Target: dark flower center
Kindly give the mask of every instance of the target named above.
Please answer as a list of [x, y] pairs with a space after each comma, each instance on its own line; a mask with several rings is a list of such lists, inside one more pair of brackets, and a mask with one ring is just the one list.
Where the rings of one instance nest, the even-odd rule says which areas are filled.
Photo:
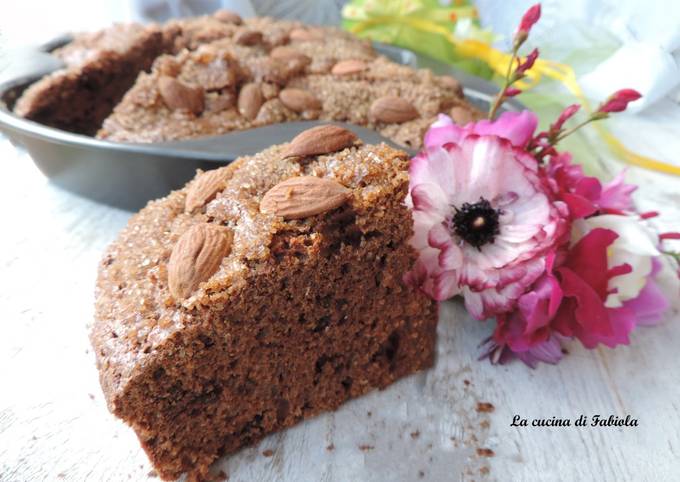
[[494, 209], [488, 201], [481, 196], [479, 201], [473, 204], [465, 203], [459, 208], [454, 206], [455, 213], [452, 220], [452, 230], [463, 240], [479, 250], [483, 245], [494, 242], [495, 236], [499, 234], [500, 230], [499, 217], [502, 211]]

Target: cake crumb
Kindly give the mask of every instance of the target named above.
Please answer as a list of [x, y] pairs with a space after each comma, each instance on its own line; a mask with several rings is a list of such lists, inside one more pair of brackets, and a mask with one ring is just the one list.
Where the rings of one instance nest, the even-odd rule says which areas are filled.
[[471, 384], [470, 380], [466, 379], [463, 380], [464, 385], [469, 386]]
[[90, 393], [88, 393], [89, 398], [92, 400], [96, 399], [95, 398], [94, 394]]
[[495, 408], [494, 405], [488, 402], [478, 402], [476, 408], [477, 412], [484, 413], [489, 413], [494, 412]]
[[410, 433], [411, 438], [413, 439], [417, 439], [420, 435], [419, 429], [415, 431]]
[[484, 429], [488, 429], [490, 426], [490, 422], [487, 420], [482, 420], [480, 423], [480, 427]]
[[335, 445], [332, 443], [327, 446], [326, 445], [326, 450], [329, 451], [333, 451], [335, 449]]
[[481, 475], [488, 475], [490, 472], [490, 468], [487, 466], [482, 466], [479, 471]]
[[420, 470], [418, 473], [419, 478], [424, 478], [425, 475], [424, 471]]
[[147, 474], [148, 477], [153, 478], [157, 478], [158, 476], [157, 472], [154, 470], [150, 470]]
[[375, 447], [371, 445], [363, 444], [361, 445], [359, 445], [359, 449], [365, 452], [368, 451], [373, 450]]
[[477, 455], [481, 457], [492, 457], [496, 454], [495, 453], [492, 449], [486, 448], [477, 448], [476, 451]]
[[372, 417], [372, 412], [370, 411], [367, 412], [367, 417]]
[[262, 454], [264, 457], [269, 457], [273, 456], [274, 453], [273, 450], [269, 449], [267, 449], [263, 451]]

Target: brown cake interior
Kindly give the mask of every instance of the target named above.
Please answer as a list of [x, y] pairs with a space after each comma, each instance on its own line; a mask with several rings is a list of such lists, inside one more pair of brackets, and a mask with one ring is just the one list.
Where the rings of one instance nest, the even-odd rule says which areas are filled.
[[68, 46], [55, 53], [68, 64], [65, 68], [43, 78], [31, 85], [17, 102], [14, 110], [18, 115], [55, 128], [88, 135], [94, 135], [104, 120], [133, 84], [139, 73], [150, 68], [155, 58], [168, 49], [167, 40], [159, 28], [132, 24], [115, 26], [107, 31], [107, 35], [84, 39], [72, 46]]
[[[400, 377], [432, 365], [437, 305], [404, 285], [401, 279], [416, 257], [408, 242], [411, 232], [411, 215], [403, 203], [408, 185], [405, 154], [383, 145], [348, 148], [341, 152], [304, 160], [282, 159], [282, 146], [224, 168], [227, 186], [200, 214], [183, 212], [185, 196], [190, 186], [150, 205], [134, 217], [117, 242], [112, 245], [102, 263], [98, 285], [97, 320], [92, 334], [103, 387], [111, 410], [134, 428], [157, 471], [168, 480], [188, 471], [202, 473], [219, 455], [252, 444], [267, 434], [336, 407], [348, 399], [385, 386]], [[180, 234], [201, 221], [232, 227], [235, 244], [217, 273], [186, 301], [174, 300], [168, 292], [165, 268], [170, 250]], [[342, 207], [302, 220], [287, 220], [258, 212], [261, 196], [279, 182], [297, 174], [334, 178], [352, 190], [352, 199]]]

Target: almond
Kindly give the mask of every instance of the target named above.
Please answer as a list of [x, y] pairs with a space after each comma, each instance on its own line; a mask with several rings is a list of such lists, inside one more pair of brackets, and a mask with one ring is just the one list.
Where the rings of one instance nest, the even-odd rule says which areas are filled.
[[279, 98], [284, 105], [295, 112], [300, 112], [312, 110], [321, 110], [322, 105], [319, 99], [312, 94], [304, 90], [295, 88], [288, 88], [283, 90], [279, 94]]
[[261, 90], [258, 84], [252, 83], [248, 83], [242, 87], [238, 97], [238, 110], [243, 116], [250, 120], [255, 120], [263, 102], [263, 98]]
[[284, 157], [302, 157], [315, 155], [326, 154], [344, 149], [351, 146], [357, 140], [357, 136], [352, 132], [344, 128], [333, 125], [322, 125], [304, 131], [295, 137], [289, 145], [285, 153]]
[[230, 23], [236, 25], [242, 25], [242, 18], [236, 13], [229, 10], [223, 9], [217, 11], [213, 14], [214, 18], [222, 22], [226, 23]]
[[451, 89], [457, 97], [463, 97], [463, 90], [462, 86], [458, 80], [453, 77], [449, 76], [441, 76], [440, 79], [442, 85], [449, 89]]
[[341, 76], [350, 75], [356, 74], [365, 70], [369, 67], [363, 60], [357, 60], [351, 59], [349, 60], [344, 60], [337, 63], [333, 67], [331, 71], [333, 75]]
[[244, 30], [239, 32], [234, 36], [234, 40], [237, 44], [247, 46], [252, 46], [260, 44], [263, 42], [263, 36], [261, 32], [253, 30]]
[[202, 113], [204, 106], [204, 93], [202, 88], [198, 87], [192, 87], [185, 84], [174, 78], [167, 76], [160, 76], [158, 83], [158, 88], [161, 96], [165, 104], [171, 109], [175, 110], [179, 109], [186, 110], [195, 114]]
[[234, 107], [235, 101], [235, 95], [230, 92], [226, 92], [220, 95], [214, 94], [206, 98], [206, 104], [205, 109], [209, 112], [216, 113], [224, 111], [230, 109]]
[[413, 105], [404, 99], [396, 96], [385, 96], [374, 101], [369, 110], [369, 117], [376, 121], [386, 123], [402, 123], [417, 118], [419, 115]]
[[229, 65], [229, 63], [223, 59], [216, 59], [212, 61], [201, 65], [196, 65], [191, 69], [190, 74], [195, 82], [203, 87], [205, 90], [210, 91], [218, 90], [235, 85], [237, 80], [237, 68], [233, 65]]
[[311, 30], [303, 28], [294, 28], [289, 34], [289, 39], [296, 41], [305, 41], [322, 40], [322, 35], [317, 31]]
[[286, 46], [280, 46], [273, 49], [269, 54], [271, 58], [282, 61], [287, 62], [294, 61], [308, 65], [311, 63], [311, 59], [306, 55], [290, 47]]
[[185, 211], [189, 213], [197, 209], [202, 207], [209, 202], [214, 199], [218, 192], [224, 189], [224, 185], [226, 180], [226, 176], [223, 170], [217, 169], [202, 173], [192, 184], [187, 194], [185, 201]]
[[260, 204], [260, 212], [267, 214], [272, 214], [289, 219], [301, 219], [334, 209], [345, 203], [351, 195], [351, 191], [334, 180], [326, 178], [320, 178], [312, 176], [301, 176], [288, 179], [276, 185], [267, 192], [263, 197]]
[[206, 223], [202, 223], [193, 226], [182, 235], [173, 249], [168, 264], [168, 284], [171, 294], [178, 300], [184, 299], [197, 289], [201, 282], [208, 280], [219, 268], [224, 257], [228, 255], [231, 249], [233, 236], [230, 230], [223, 226]]
[[454, 106], [450, 111], [451, 118], [456, 124], [461, 125], [469, 124], [468, 123], [474, 121], [473, 116], [470, 110], [460, 106]]

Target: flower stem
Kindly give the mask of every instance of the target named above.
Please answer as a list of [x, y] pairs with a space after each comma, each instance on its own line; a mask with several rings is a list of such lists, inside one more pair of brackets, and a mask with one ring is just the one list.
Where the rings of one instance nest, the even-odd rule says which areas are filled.
[[517, 52], [518, 46], [514, 46], [511, 59], [508, 65], [505, 77], [503, 86], [496, 97], [488, 115], [488, 120], [493, 120], [498, 110], [504, 102], [506, 89], [512, 84], [511, 79], [512, 68], [515, 63], [517, 56]]

